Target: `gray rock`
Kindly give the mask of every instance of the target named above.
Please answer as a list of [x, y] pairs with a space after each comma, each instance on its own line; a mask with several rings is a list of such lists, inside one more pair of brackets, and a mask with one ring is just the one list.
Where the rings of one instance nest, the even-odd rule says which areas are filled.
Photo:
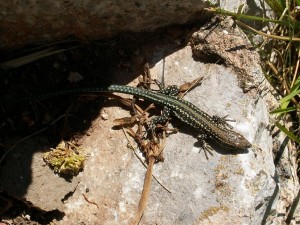
[[199, 13], [207, 5], [202, 1], [191, 0], [185, 1], [133, 1], [89, 0], [55, 1], [47, 0], [39, 1], [29, 0], [25, 2], [21, 1], [0, 3], [0, 15], [1, 27], [0, 48], [18, 47], [30, 44], [38, 44], [52, 42], [65, 39], [70, 37], [74, 37], [83, 40], [92, 40], [103, 39], [127, 32], [137, 32], [150, 31], [164, 26], [176, 24], [182, 24], [188, 21], [195, 21], [203, 17], [203, 12]]
[[80, 180], [80, 177], [74, 177], [71, 181], [67, 181], [63, 178], [57, 175], [47, 166], [43, 160], [43, 155], [45, 151], [49, 151], [50, 147], [46, 138], [40, 137], [33, 137], [16, 146], [5, 159], [5, 163], [1, 167], [1, 174], [0, 189], [5, 191], [10, 195], [19, 199], [29, 204], [29, 205], [44, 211], [50, 211], [55, 210], [64, 211], [65, 207], [62, 200], [70, 193], [74, 192]]
[[[260, 224], [264, 219], [269, 202], [276, 190], [276, 184], [273, 178], [275, 173], [272, 152], [272, 139], [266, 127], [269, 123], [265, 95], [261, 94], [260, 84], [264, 79], [259, 64], [257, 53], [250, 49], [246, 38], [236, 29], [228, 29], [229, 21], [225, 21], [225, 25], [208, 32], [203, 29], [195, 33], [191, 40], [191, 45], [175, 52], [165, 58], [165, 78], [167, 84], [181, 84], [203, 76], [205, 79], [201, 85], [188, 93], [185, 99], [212, 115], [227, 116], [237, 121], [232, 123], [233, 129], [244, 135], [254, 146], [246, 152], [238, 154], [234, 151], [225, 149], [221, 146], [214, 146], [215, 151], [207, 160], [203, 151], [195, 145], [197, 132], [179, 122], [174, 122], [181, 132], [168, 137], [164, 152], [165, 162], [155, 164], [154, 174], [172, 193], [168, 193], [157, 182], [153, 182], [147, 207], [140, 224], [233, 224]], [[128, 224], [134, 216], [138, 203], [143, 184], [145, 169], [126, 146], [127, 142], [122, 130], [112, 130], [113, 119], [130, 115], [118, 107], [103, 108], [108, 116], [108, 120], [99, 119], [94, 122], [90, 136], [84, 138], [83, 145], [91, 150], [91, 155], [87, 163], [85, 170], [81, 175], [82, 180], [73, 196], [66, 203], [66, 216], [58, 224], [70, 224], [82, 222], [88, 224]], [[205, 53], [204, 48], [207, 54], [214, 53], [217, 59], [222, 59], [219, 66], [216, 62], [202, 63], [196, 60], [198, 56]], [[159, 61], [151, 70], [152, 74], [161, 74], [163, 61]], [[81, 193], [86, 194], [90, 200], [96, 202], [99, 208], [85, 201]], [[157, 52], [152, 55], [159, 56], [165, 49], [152, 46]]]
[[[141, 224], [233, 224], [239, 224], [284, 223], [284, 218], [277, 215], [286, 213], [297, 193], [298, 184], [295, 167], [295, 160], [285, 148], [277, 168], [277, 174], [273, 162], [272, 139], [268, 130], [269, 120], [268, 110], [276, 105], [269, 91], [270, 87], [265, 81], [260, 67], [258, 55], [250, 46], [245, 35], [234, 27], [231, 20], [225, 20], [212, 29], [205, 27], [193, 34], [189, 46], [179, 50], [166, 51], [178, 44], [178, 39], [168, 45], [149, 44], [139, 51], [137, 55], [148, 49], [151, 53], [145, 53], [150, 62], [155, 62], [150, 72], [160, 78], [163, 63], [161, 59], [165, 52], [173, 52], [165, 58], [164, 74], [167, 84], [183, 84], [201, 76], [206, 77], [202, 84], [187, 94], [186, 99], [212, 115], [227, 116], [237, 121], [231, 125], [254, 145], [248, 152], [237, 154], [220, 146], [213, 146], [216, 151], [207, 160], [203, 152], [196, 145], [196, 131], [175, 120], [171, 123], [181, 131], [168, 137], [164, 152], [165, 162], [156, 164], [154, 174], [173, 193], [169, 193], [153, 180], [150, 197]], [[57, 176], [43, 163], [41, 151], [45, 150], [46, 141], [40, 138], [31, 140], [13, 151], [6, 162], [19, 162], [2, 165], [0, 187], [11, 195], [25, 200], [36, 207], [46, 211], [57, 209], [65, 212], [66, 216], [57, 224], [128, 224], [134, 216], [142, 189], [145, 169], [128, 148], [126, 139], [122, 131], [112, 129], [114, 119], [130, 115], [129, 112], [118, 107], [102, 108], [102, 116], [94, 121], [88, 136], [82, 138], [83, 147], [90, 152], [84, 171], [70, 183]], [[25, 44], [57, 40], [72, 35], [90, 40], [112, 36], [124, 32], [139, 32], [173, 24], [180, 24], [198, 18], [197, 14], [205, 5], [200, 1], [176, 1], [168, 2], [163, 6], [157, 1], [138, 3], [131, 1], [121, 4], [108, 1], [78, 1], [73, 4], [67, 1], [50, 5], [45, 1], [28, 1], [24, 4], [20, 2], [0, 4], [2, 27], [4, 31], [0, 37], [1, 47], [20, 46]], [[259, 5], [250, 0], [249, 11]], [[62, 202], [66, 195], [73, 192], [72, 196]], [[283, 136], [277, 140], [279, 146], [282, 142]], [[137, 84], [136, 80], [128, 85]], [[59, 23], [52, 23], [59, 18]], [[99, 205], [89, 203], [86, 199]], [[11, 11], [12, 6], [17, 10]]]

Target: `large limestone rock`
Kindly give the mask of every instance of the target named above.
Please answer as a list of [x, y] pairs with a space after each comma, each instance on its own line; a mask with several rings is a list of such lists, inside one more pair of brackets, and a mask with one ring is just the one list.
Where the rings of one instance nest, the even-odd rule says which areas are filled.
[[27, 1], [4, 1], [0, 2], [0, 24], [1, 30], [0, 43], [0, 48], [17, 47], [23, 46], [29, 44], [39, 44], [62, 40], [70, 37], [85, 40], [90, 40], [101, 39], [111, 37], [124, 32], [137, 32], [150, 31], [165, 26], [175, 24], [182, 24], [188, 21], [195, 21], [203, 16], [202, 9], [207, 5], [201, 1], [192, 0], [184, 1], [135, 1], [131, 0], [127, 1], [93, 0], [54, 1], [48, 0], [38, 1], [31, 0]]

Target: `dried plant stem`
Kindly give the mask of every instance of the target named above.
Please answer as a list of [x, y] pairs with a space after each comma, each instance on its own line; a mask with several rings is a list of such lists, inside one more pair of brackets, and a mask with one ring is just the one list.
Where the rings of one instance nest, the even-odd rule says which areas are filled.
[[132, 222], [131, 225], [137, 225], [139, 222], [141, 218], [146, 207], [147, 202], [149, 197], [151, 184], [152, 180], [153, 166], [155, 162], [155, 158], [154, 156], [150, 156], [146, 174], [142, 193], [138, 207], [138, 210], [135, 217]]

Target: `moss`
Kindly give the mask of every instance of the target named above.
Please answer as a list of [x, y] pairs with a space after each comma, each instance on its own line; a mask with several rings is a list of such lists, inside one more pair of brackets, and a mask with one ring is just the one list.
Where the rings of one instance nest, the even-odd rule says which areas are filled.
[[55, 149], [51, 149], [51, 151], [44, 154], [44, 161], [57, 173], [65, 175], [72, 175], [72, 176], [76, 175], [83, 169], [85, 160], [85, 156], [81, 154], [83, 154], [83, 149], [82, 149], [75, 145], [71, 143], [66, 143], [63, 141], [58, 144], [58, 145]]

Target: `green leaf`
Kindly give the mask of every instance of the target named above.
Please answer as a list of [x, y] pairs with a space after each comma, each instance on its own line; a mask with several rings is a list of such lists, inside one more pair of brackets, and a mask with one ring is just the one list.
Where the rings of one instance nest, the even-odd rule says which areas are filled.
[[281, 103], [283, 103], [291, 100], [292, 98], [300, 93], [300, 89], [296, 89], [298, 88], [300, 83], [299, 83], [297, 88], [293, 88], [291, 89], [291, 93], [286, 96], [279, 101]]
[[271, 8], [278, 16], [282, 16], [281, 15], [283, 12], [285, 7], [285, 3], [284, 1], [272, 0], [266, 0], [266, 2]]
[[289, 107], [287, 108], [282, 108], [271, 111], [270, 113], [273, 114], [279, 113], [279, 114], [291, 112], [296, 110], [298, 108], [296, 107]]
[[291, 132], [287, 130], [284, 126], [277, 122], [275, 122], [275, 125], [284, 133], [291, 139], [298, 143], [299, 145], [300, 143], [300, 139]]
[[300, 75], [291, 89], [291, 92], [298, 88], [300, 85]]
[[296, 90], [295, 90], [283, 98], [279, 101], [281, 103], [291, 100], [292, 98], [293, 97], [300, 93], [300, 89]]

